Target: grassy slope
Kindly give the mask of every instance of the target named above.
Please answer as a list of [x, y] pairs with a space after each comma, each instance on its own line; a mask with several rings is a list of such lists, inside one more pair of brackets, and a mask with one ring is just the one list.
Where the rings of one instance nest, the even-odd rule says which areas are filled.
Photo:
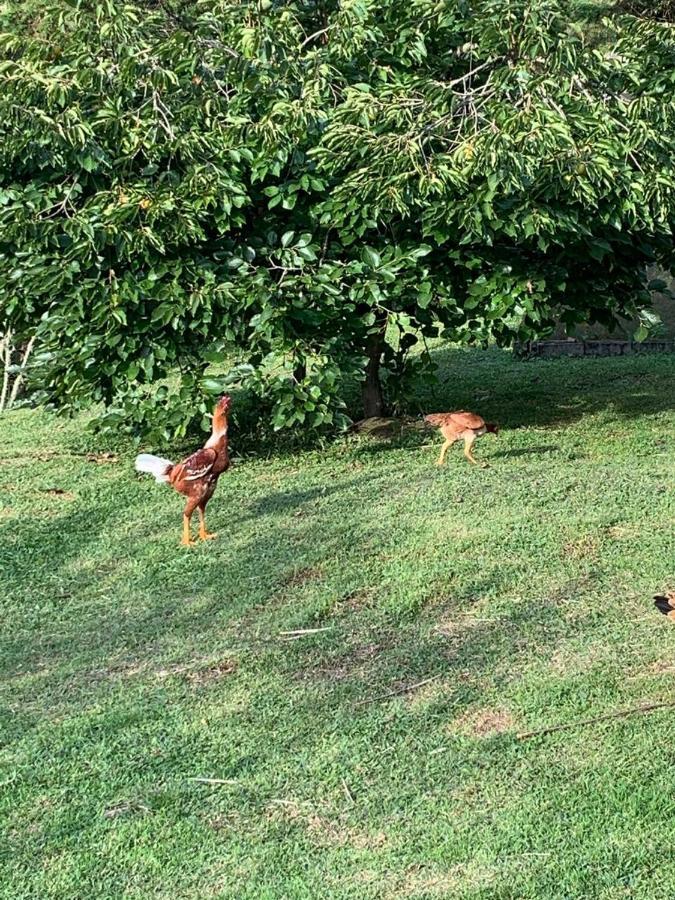
[[[673, 898], [675, 865], [672, 855], [674, 712], [666, 710], [519, 742], [517, 731], [593, 716], [648, 700], [675, 700], [674, 626], [653, 608], [654, 591], [675, 587], [675, 367], [671, 358], [516, 364], [507, 354], [454, 352], [444, 358], [444, 381], [428, 399], [429, 408], [470, 405], [507, 426], [497, 442], [485, 437], [477, 450], [493, 467], [472, 470], [455, 450], [445, 471], [433, 467], [437, 446], [337, 443], [325, 453], [242, 462], [224, 477], [209, 511], [221, 540], [189, 552], [179, 549], [180, 500], [169, 491], [133, 475], [130, 458], [98, 463], [86, 460], [81, 423], [66, 424], [37, 412], [17, 412], [4, 419], [0, 439], [3, 678], [1, 830], [5, 837], [0, 896], [10, 898], [434, 898]], [[436, 675], [436, 680], [409, 694], [358, 705], [362, 701]], [[314, 626], [331, 629], [287, 643], [278, 632]], [[202, 776], [232, 780], [215, 786], [190, 780]]]

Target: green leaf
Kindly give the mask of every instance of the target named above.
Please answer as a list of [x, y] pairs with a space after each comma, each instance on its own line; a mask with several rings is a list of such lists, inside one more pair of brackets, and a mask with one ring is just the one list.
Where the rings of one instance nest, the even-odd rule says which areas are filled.
[[362, 258], [365, 263], [373, 268], [377, 268], [381, 262], [381, 258], [378, 252], [371, 247], [365, 245], [362, 249]]
[[207, 393], [214, 395], [221, 394], [224, 389], [224, 383], [222, 379], [213, 378], [209, 377], [202, 380], [201, 385], [203, 390]]

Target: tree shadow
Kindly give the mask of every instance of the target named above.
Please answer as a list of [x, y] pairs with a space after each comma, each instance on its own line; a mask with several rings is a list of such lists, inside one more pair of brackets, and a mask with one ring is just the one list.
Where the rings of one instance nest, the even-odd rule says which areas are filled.
[[609, 411], [614, 417], [625, 418], [658, 414], [675, 408], [675, 366], [672, 354], [655, 357], [636, 356], [520, 361], [507, 351], [493, 349], [481, 351], [439, 347], [431, 352], [438, 369], [438, 378], [435, 384], [420, 384], [418, 402], [425, 412], [449, 411], [464, 408], [476, 411], [487, 420], [493, 420], [503, 427], [548, 426], [567, 425], [589, 416]]
[[517, 458], [534, 455], [546, 455], [553, 452], [558, 452], [560, 448], [554, 445], [546, 445], [537, 447], [525, 448], [494, 452], [490, 454], [490, 459], [503, 458]]
[[[18, 523], [3, 522], [0, 526], [0, 566], [7, 574], [12, 586], [21, 583], [22, 578], [39, 576], [41, 566], [47, 568], [51, 576], [59, 574], [69, 563], [85, 555], [88, 549], [98, 541], [103, 530], [115, 531], [113, 520], [122, 515], [121, 503], [116, 504], [114, 500], [102, 504], [85, 492], [80, 496], [63, 502], [68, 504], [68, 511], [40, 518], [23, 517]], [[128, 481], [121, 473], [118, 478], [107, 486], [111, 498], [115, 498], [115, 486]], [[40, 490], [44, 494], [71, 496], [70, 492], [57, 488]]]
[[249, 519], [263, 516], [274, 515], [300, 508], [319, 499], [325, 499], [337, 491], [346, 488], [356, 488], [371, 479], [367, 477], [359, 479], [354, 479], [340, 485], [319, 485], [307, 489], [283, 491], [271, 493], [252, 503], [249, 515], [238, 521], [244, 522]]
[[[323, 614], [333, 624], [340, 616], [335, 602], [326, 601], [321, 611], [302, 604], [302, 591], [288, 592], [289, 572], [322, 567], [333, 546], [346, 572], [367, 563], [375, 582], [391, 527], [368, 504], [378, 493], [378, 473], [320, 483], [325, 473], [317, 469], [316, 484], [264, 494], [251, 494], [225, 477], [209, 510], [221, 540], [186, 551], [178, 546], [181, 498], [142, 487], [126, 469], [105, 485], [86, 492], [59, 515], [1, 523], [0, 563], [14, 594], [49, 594], [50, 603], [58, 605], [58, 628], [51, 635], [48, 603], [44, 630], [21, 629], [6, 639], [12, 646], [4, 664], [46, 665], [45, 672], [65, 667], [72, 653], [80, 654], [77, 669], [69, 674], [69, 703], [91, 690], [91, 671], [126, 656], [152, 667], [168, 653], [190, 666], [219, 651], [226, 640], [245, 648], [263, 616], [276, 609], [285, 620], [313, 626]], [[499, 350], [473, 354], [445, 349], [437, 351], [442, 380], [422, 397], [428, 409], [472, 408], [506, 426], [568, 422], [608, 409], [618, 417], [658, 413], [675, 407], [675, 378], [671, 358], [657, 364], [640, 358], [520, 363]], [[378, 620], [397, 637], [388, 653], [376, 656], [366, 674], [373, 681], [420, 678], [474, 667], [485, 675], [517, 649], [521, 633], [532, 615], [543, 645], [572, 628], [555, 604], [513, 606], [502, 622], [483, 623], [446, 645], [420, 630], [426, 603], [422, 598], [404, 628], [387, 622], [381, 609]], [[349, 643], [365, 643], [369, 627], [366, 613], [349, 600], [350, 630], [325, 656], [348, 670]], [[291, 671], [313, 663], [317, 648], [309, 645], [287, 647], [278, 665]], [[490, 457], [518, 458], [555, 452], [556, 446], [545, 445], [501, 451], [490, 445]], [[363, 675], [356, 672], [338, 687], [346, 698], [364, 691]], [[496, 572], [476, 592], [507, 591], [514, 585], [498, 583]], [[349, 579], [336, 576], [337, 593], [353, 589]], [[384, 453], [391, 444], [364, 445], [363, 452]], [[465, 612], [472, 604], [471, 596], [453, 597]], [[236, 526], [252, 521], [260, 526], [239, 531]], [[375, 585], [374, 596], [383, 596], [388, 588]], [[124, 602], [114, 600], [121, 585], [125, 590]], [[386, 552], [396, 555], [400, 548], [394, 541]], [[129, 518], [126, 508], [137, 509], [136, 522]], [[144, 532], [128, 534], [141, 523]], [[451, 645], [451, 655], [438, 651]]]

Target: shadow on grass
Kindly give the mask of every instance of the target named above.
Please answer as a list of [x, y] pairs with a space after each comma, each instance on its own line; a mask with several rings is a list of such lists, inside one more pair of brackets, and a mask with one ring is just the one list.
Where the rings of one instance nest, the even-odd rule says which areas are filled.
[[[301, 612], [302, 590], [288, 594], [288, 573], [294, 567], [322, 566], [333, 544], [347, 565], [358, 565], [388, 533], [374, 511], [364, 532], [356, 532], [364, 513], [357, 504], [340, 507], [364, 482], [355, 479], [328, 487], [286, 492], [250, 501], [241, 521], [265, 516], [265, 525], [235, 544], [224, 535], [219, 543], [188, 551], [177, 547], [178, 532], [169, 529], [150, 555], [142, 542], [125, 543], [115, 536], [118, 483], [128, 501], [131, 493], [123, 475], [107, 485], [106, 502], [95, 502], [41, 524], [27, 520], [14, 529], [5, 568], [11, 581], [35, 591], [41, 581], [54, 602], [65, 604], [43, 628], [25, 629], [7, 638], [4, 656], [6, 670], [45, 671], [29, 685], [30, 699], [53, 690], [55, 681], [64, 676], [67, 690], [59, 690], [59, 703], [74, 709], [117, 676], [120, 660], [130, 660], [129, 668], [149, 673], [148, 690], [153, 691], [152, 673], [166, 667], [198, 667], [228, 647], [249, 656], [256, 670], [273, 670], [280, 679], [312, 678], [314, 690], [307, 698], [308, 707], [320, 697], [327, 715], [324, 727], [330, 729], [333, 716], [351, 718], [353, 703], [408, 682], [442, 676], [458, 686], [450, 694], [464, 704], [478, 700], [485, 679], [499, 682], [503, 660], [514, 660], [530, 642], [549, 649], [569, 628], [557, 599], [517, 605], [497, 621], [467, 621], [478, 598], [511, 588], [508, 574], [478, 575], [457, 592], [446, 584], [431, 585], [415, 611], [407, 615], [381, 605], [387, 588], [375, 590], [376, 615], [372, 606], [330, 604], [322, 614], [314, 607]], [[278, 633], [295, 614], [305, 627], [331, 626], [330, 641], [283, 642]], [[289, 525], [288, 514], [322, 496], [328, 503]], [[167, 529], [167, 510], [156, 510], [144, 522], [148, 531]], [[104, 560], [100, 557], [103, 532], [112, 535]], [[98, 558], [92, 565], [87, 554], [98, 541]], [[455, 621], [449, 631], [437, 628], [439, 619]], [[280, 612], [273, 625], [265, 618], [274, 608]], [[130, 565], [129, 584], [118, 567]], [[85, 571], [77, 562], [90, 564]]]
[[534, 455], [546, 455], [553, 452], [558, 452], [560, 448], [554, 444], [536, 447], [515, 449], [506, 451], [498, 451], [490, 454], [490, 459], [503, 458], [517, 458]]
[[438, 383], [431, 385], [421, 384], [418, 399], [419, 411], [424, 413], [462, 409], [472, 410], [504, 427], [553, 426], [569, 424], [606, 411], [623, 418], [657, 414], [675, 408], [675, 363], [671, 353], [656, 357], [587, 358], [522, 361], [501, 350], [473, 351], [437, 347], [431, 354], [438, 367]]
[[[154, 666], [167, 653], [197, 662], [233, 640], [242, 647], [259, 626], [256, 617], [276, 608], [289, 620], [288, 574], [296, 570], [320, 569], [333, 554], [346, 572], [370, 561], [385, 652], [376, 653], [363, 672], [358, 649], [372, 641], [371, 609], [349, 606], [349, 628], [325, 651], [313, 644], [263, 647], [259, 655], [280, 654], [274, 664], [279, 671], [322, 665], [344, 670], [346, 695], [363, 693], [363, 678], [374, 683], [420, 679], [444, 673], [454, 677], [471, 668], [479, 680], [521, 649], [525, 631], [546, 648], [570, 627], [556, 602], [513, 607], [499, 622], [483, 622], [445, 638], [421, 627], [426, 609], [435, 603], [420, 597], [412, 613], [383, 612], [388, 585], [382, 577], [381, 548], [395, 559], [400, 545], [390, 541], [391, 526], [380, 520], [377, 509], [380, 478], [383, 492], [391, 490], [386, 472], [262, 495], [247, 496], [244, 488], [219, 487], [220, 509], [213, 503], [213, 527], [222, 534], [218, 543], [186, 551], [178, 548], [181, 498], [155, 502], [146, 513], [142, 491], [127, 470], [77, 501], [76, 507], [42, 521], [27, 518], [3, 527], [0, 564], [13, 591], [40, 598], [45, 610], [26, 618], [26, 624], [6, 638], [4, 665], [10, 669], [40, 663], [56, 669], [77, 657], [77, 673], [69, 676], [74, 695], [88, 691], [90, 669], [126, 654]], [[570, 423], [607, 409], [620, 418], [654, 414], [675, 407], [675, 374], [670, 357], [656, 362], [639, 358], [522, 363], [497, 350], [472, 354], [455, 350], [437, 350], [441, 381], [420, 398], [428, 409], [472, 408], [506, 426]], [[333, 624], [339, 619], [336, 605], [302, 610], [302, 590], [293, 594], [292, 615], [311, 626], [322, 615]], [[495, 575], [474, 585], [476, 595], [512, 589], [511, 575]], [[127, 508], [143, 510], [142, 529], [149, 540], [118, 533], [119, 527], [137, 527], [125, 517]], [[556, 451], [556, 446], [491, 451], [490, 457], [536, 455]], [[465, 614], [473, 599], [453, 596]], [[372, 445], [371, 452], [385, 452], [389, 444]], [[346, 576], [340, 590], [352, 589]], [[252, 521], [256, 528], [238, 529]], [[430, 462], [438, 450], [429, 448]]]

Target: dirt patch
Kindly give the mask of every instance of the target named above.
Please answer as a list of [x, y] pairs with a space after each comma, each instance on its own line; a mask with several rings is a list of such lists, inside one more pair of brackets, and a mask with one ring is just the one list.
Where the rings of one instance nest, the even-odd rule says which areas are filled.
[[371, 606], [373, 600], [377, 594], [377, 589], [373, 587], [367, 587], [350, 591], [338, 598], [335, 602], [335, 608], [342, 613], [351, 613]]
[[147, 661], [136, 660], [120, 661], [104, 669], [89, 670], [86, 677], [91, 681], [100, 681], [109, 680], [120, 681], [140, 676], [149, 676], [161, 680], [173, 677], [180, 677], [191, 685], [197, 686], [210, 683], [233, 674], [237, 669], [237, 660], [227, 658], [220, 661], [199, 667], [184, 665], [178, 665], [152, 670]]
[[299, 674], [300, 680], [328, 680], [341, 681], [352, 677], [363, 676], [369, 662], [376, 658], [383, 648], [381, 644], [371, 642], [350, 648], [348, 653], [343, 655], [330, 664], [309, 669], [303, 669]]
[[[458, 866], [446, 873], [439, 873], [435, 874], [411, 871], [403, 878], [395, 891], [393, 896], [397, 898], [417, 898], [427, 900], [431, 898], [450, 898], [462, 886], [467, 886], [467, 882], [463, 876], [463, 866]], [[471, 883], [477, 886], [476, 882], [472, 879]]]
[[391, 438], [400, 436], [403, 427], [403, 423], [402, 419], [381, 417], [372, 417], [355, 422], [349, 430], [353, 433], [376, 438]]
[[405, 694], [406, 705], [412, 709], [420, 709], [440, 700], [451, 690], [451, 685], [449, 681], [437, 680], [424, 685], [418, 689]]
[[547, 670], [561, 676], [567, 676], [590, 672], [596, 666], [607, 660], [607, 647], [597, 645], [578, 650], [563, 645], [552, 650], [549, 657], [543, 662]]
[[612, 540], [618, 541], [623, 540], [634, 539], [639, 536], [641, 532], [640, 528], [634, 525], [617, 525], [607, 527], [606, 532], [607, 536]]
[[294, 587], [301, 586], [310, 582], [319, 580], [323, 575], [323, 568], [316, 566], [310, 566], [295, 570], [285, 577], [283, 583], [287, 587]]
[[134, 814], [144, 814], [150, 812], [150, 808], [138, 801], [124, 801], [104, 809], [103, 814], [104, 818], [111, 819]]
[[372, 833], [363, 831], [352, 826], [347, 825], [339, 819], [330, 819], [314, 810], [308, 804], [287, 800], [273, 800], [268, 804], [266, 816], [271, 822], [282, 822], [299, 825], [305, 828], [314, 843], [322, 848], [347, 847], [362, 850], [377, 850], [387, 845], [386, 835], [381, 831]]
[[472, 616], [448, 614], [438, 621], [432, 631], [446, 638], [452, 638], [464, 635], [479, 628], [491, 620], [481, 618], [477, 618]]
[[209, 828], [215, 831], [222, 831], [241, 826], [241, 823], [239, 814], [232, 812], [227, 813], [217, 814], [206, 819], [206, 823]]
[[146, 675], [149, 670], [149, 666], [147, 662], [139, 660], [133, 660], [120, 660], [112, 661], [104, 668], [100, 668], [90, 669], [83, 673], [83, 677], [89, 685], [98, 684], [111, 681], [116, 682], [122, 681], [133, 677]]
[[468, 711], [455, 719], [450, 727], [453, 732], [458, 732], [472, 737], [487, 738], [514, 731], [516, 724], [514, 718], [508, 710], [498, 708], [494, 709], [486, 708]]
[[351, 433], [383, 440], [398, 438], [410, 434], [427, 433], [431, 427], [421, 418], [403, 416], [398, 418], [392, 417], [372, 417], [355, 422], [350, 429]]
[[225, 659], [212, 666], [196, 670], [184, 672], [184, 678], [189, 684], [197, 686], [212, 683], [235, 673], [237, 669], [237, 661], [232, 659]]
[[565, 556], [574, 559], [582, 559], [597, 556], [600, 548], [600, 541], [597, 536], [588, 534], [564, 543], [563, 549]]
[[350, 878], [350, 882], [358, 889], [368, 888], [375, 889], [378, 897], [385, 897], [394, 900], [434, 900], [439, 897], [445, 900], [456, 896], [459, 891], [487, 889], [494, 886], [497, 876], [496, 868], [485, 863], [471, 862], [457, 864], [443, 871], [420, 864], [413, 865], [400, 872], [390, 872], [385, 875], [371, 869], [363, 869]]
[[625, 676], [626, 678], [633, 681], [652, 677], [667, 676], [671, 676], [675, 675], [675, 665], [671, 659], [665, 660], [657, 660], [646, 666], [636, 668]]
[[90, 453], [86, 455], [86, 461], [98, 464], [113, 464], [118, 462], [119, 460], [118, 456], [110, 452], [98, 453]]
[[47, 488], [40, 491], [42, 493], [57, 497], [63, 500], [74, 500], [77, 496], [72, 492], [56, 487], [52, 488]]

